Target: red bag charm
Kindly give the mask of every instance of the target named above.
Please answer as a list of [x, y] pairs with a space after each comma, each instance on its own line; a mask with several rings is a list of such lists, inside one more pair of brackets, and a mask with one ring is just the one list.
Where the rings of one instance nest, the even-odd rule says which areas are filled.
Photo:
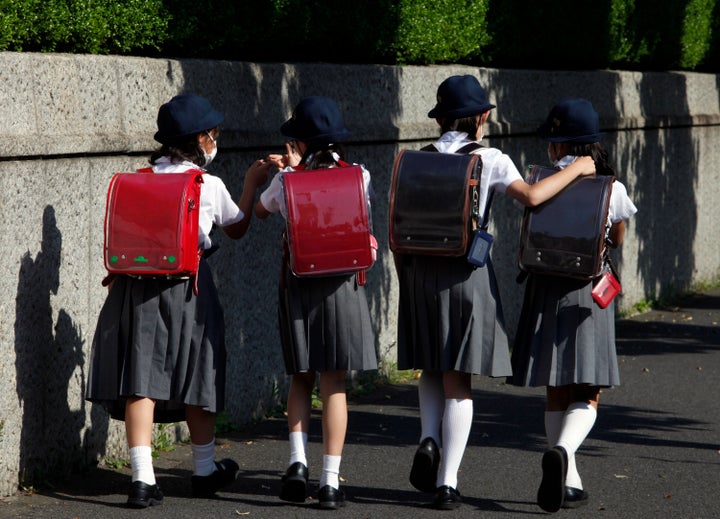
[[602, 308], [606, 308], [621, 291], [621, 287], [620, 283], [614, 275], [611, 270], [607, 270], [603, 275], [599, 277], [592, 290], [592, 296], [595, 302]]

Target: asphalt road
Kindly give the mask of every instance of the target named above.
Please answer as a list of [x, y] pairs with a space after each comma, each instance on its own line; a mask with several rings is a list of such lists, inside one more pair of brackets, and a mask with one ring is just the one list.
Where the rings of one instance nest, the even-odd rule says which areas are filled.
[[[174, 518], [235, 517], [264, 518], [319, 517], [416, 519], [443, 516], [501, 518], [546, 515], [534, 502], [541, 474], [540, 461], [544, 446], [543, 418], [544, 390], [514, 388], [499, 380], [477, 378], [474, 382], [474, 426], [458, 480], [465, 504], [457, 511], [437, 511], [427, 506], [432, 496], [415, 491], [406, 480], [419, 433], [416, 388], [412, 383], [384, 387], [351, 405], [348, 437], [341, 470], [341, 483], [349, 498], [346, 509], [322, 512], [311, 502], [299, 506], [282, 502], [277, 497], [288, 454], [285, 421], [271, 418], [219, 439], [218, 456], [235, 458], [242, 470], [236, 483], [210, 500], [190, 499], [191, 458], [189, 446], [181, 445], [156, 460], [156, 474], [166, 497], [162, 506], [140, 511], [124, 508], [130, 470], [102, 468], [56, 481], [53, 487], [32, 494], [0, 499], [0, 517], [83, 518]], [[578, 454], [578, 467], [591, 500], [586, 508], [559, 511], [555, 516], [581, 518], [720, 518], [720, 388], [720, 288], [684, 300], [678, 307], [618, 321], [617, 339], [622, 385], [603, 392], [596, 426]], [[309, 452], [311, 482], [316, 486], [321, 464], [320, 414], [314, 413]]]

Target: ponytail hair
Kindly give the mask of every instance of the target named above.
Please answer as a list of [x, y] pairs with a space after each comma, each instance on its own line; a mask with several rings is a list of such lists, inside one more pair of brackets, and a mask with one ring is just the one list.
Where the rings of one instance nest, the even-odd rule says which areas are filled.
[[341, 160], [346, 161], [346, 155], [344, 146], [339, 143], [308, 143], [307, 148], [300, 162], [305, 165], [307, 169], [319, 169], [334, 166], [336, 162], [333, 154], [337, 154]]
[[608, 152], [603, 148], [599, 142], [589, 144], [570, 144], [570, 147], [568, 155], [579, 156], [589, 156], [594, 160], [596, 168], [596, 175], [614, 176], [615, 172], [608, 162]]

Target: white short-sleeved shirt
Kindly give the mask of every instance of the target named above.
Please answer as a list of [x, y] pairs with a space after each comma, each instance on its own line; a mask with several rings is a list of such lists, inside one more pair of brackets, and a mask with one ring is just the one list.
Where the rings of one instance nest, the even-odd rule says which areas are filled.
[[[289, 171], [293, 171], [293, 168], [289, 167], [275, 174], [266, 190], [262, 192], [259, 199], [262, 205], [268, 212], [273, 213], [280, 212], [285, 219], [287, 219], [287, 211], [283, 187], [283, 173]], [[367, 169], [361, 165], [365, 190], [368, 200], [368, 211], [372, 195], [371, 178]]]
[[[484, 223], [481, 218], [484, 216], [489, 194], [494, 190], [505, 193], [508, 186], [517, 180], [524, 180], [509, 156], [496, 148], [482, 147], [472, 153], [480, 155], [483, 163], [479, 195], [479, 213], [481, 217], [480, 226]], [[465, 145], [475, 142], [469, 138], [468, 134], [464, 132], [451, 131], [443, 134], [433, 145], [442, 153], [454, 153]]]
[[[244, 218], [244, 214], [232, 198], [224, 183], [220, 178], [204, 172], [200, 200], [199, 229], [199, 246], [205, 249], [209, 249], [213, 245], [209, 235], [214, 224], [223, 227], [239, 222]], [[191, 162], [186, 161], [179, 163], [174, 163], [167, 157], [160, 157], [152, 167], [154, 173], [182, 173], [191, 169], [204, 170]]]
[[[628, 219], [637, 212], [637, 208], [628, 196], [626, 187], [619, 181], [615, 180], [612, 187], [608, 216], [610, 223], [617, 223]], [[573, 156], [565, 156], [554, 164], [562, 169], [573, 163], [579, 157]]]

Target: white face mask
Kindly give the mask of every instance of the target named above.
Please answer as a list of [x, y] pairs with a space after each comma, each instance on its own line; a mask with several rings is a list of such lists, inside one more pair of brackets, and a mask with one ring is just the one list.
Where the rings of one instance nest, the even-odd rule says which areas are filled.
[[208, 154], [205, 149], [201, 147], [205, 161], [203, 167], [206, 167], [213, 161], [217, 154], [217, 145], [216, 140], [211, 136], [209, 132], [206, 132], [207, 135], [213, 143], [214, 146], [212, 152]]

